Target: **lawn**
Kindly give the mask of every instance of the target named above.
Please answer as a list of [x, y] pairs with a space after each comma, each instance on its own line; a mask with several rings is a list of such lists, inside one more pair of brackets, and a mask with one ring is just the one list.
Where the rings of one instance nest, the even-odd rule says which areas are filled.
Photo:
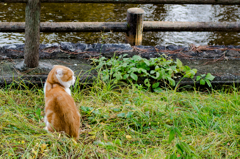
[[42, 88], [37, 86], [31, 87], [21, 84], [23, 88], [15, 88], [20, 84], [7, 86], [0, 89], [0, 158], [99, 158], [178, 158], [240, 158], [240, 98], [238, 89], [234, 87], [220, 90], [200, 91], [194, 90], [177, 92], [173, 90], [165, 90], [159, 93], [155, 93], [137, 89], [129, 86], [115, 88], [111, 85], [97, 83], [92, 86], [81, 88], [77, 84], [72, 90], [72, 94], [82, 115], [82, 129], [80, 138], [77, 142], [61, 133], [48, 133], [43, 129], [45, 125], [43, 121], [44, 111], [44, 96]]

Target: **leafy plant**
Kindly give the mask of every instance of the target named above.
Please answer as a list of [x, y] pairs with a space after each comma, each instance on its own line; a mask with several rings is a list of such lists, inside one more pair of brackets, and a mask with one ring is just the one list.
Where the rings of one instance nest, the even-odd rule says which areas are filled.
[[[189, 78], [193, 79], [197, 72], [197, 69], [192, 69], [188, 66], [184, 66], [180, 60], [178, 59], [175, 61], [164, 56], [156, 58], [146, 59], [140, 56], [136, 55], [130, 58], [126, 58], [127, 55], [123, 55], [109, 59], [102, 57], [99, 59], [92, 59], [92, 60], [101, 76], [103, 81], [108, 82], [106, 81], [114, 80], [117, 84], [117, 82], [122, 81], [133, 84], [140, 89], [146, 89], [151, 90], [155, 92], [162, 92], [162, 86], [168, 86], [173, 87], [179, 84], [179, 83], [183, 78]], [[215, 77], [210, 74], [201, 80], [205, 80], [209, 86], [210, 81]], [[176, 85], [176, 81], [180, 81], [179, 82]]]
[[207, 83], [208, 86], [211, 87], [212, 87], [211, 82], [215, 77], [209, 73], [206, 75], [207, 74], [202, 74], [196, 77], [196, 81], [199, 81], [200, 83], [200, 85], [205, 85]]

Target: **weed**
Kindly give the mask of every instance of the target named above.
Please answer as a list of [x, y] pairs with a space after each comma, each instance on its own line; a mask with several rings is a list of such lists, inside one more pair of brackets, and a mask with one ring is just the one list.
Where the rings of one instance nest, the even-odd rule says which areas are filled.
[[82, 115], [82, 123], [83, 123], [80, 139], [76, 142], [60, 133], [48, 133], [43, 129], [45, 125], [43, 121], [44, 112], [44, 97], [42, 89], [37, 87], [29, 88], [22, 81], [22, 87], [16, 88], [17, 84], [13, 84], [0, 89], [0, 131], [1, 135], [0, 142], [0, 158], [110, 158], [239, 158], [240, 136], [239, 126], [240, 122], [240, 103], [238, 88], [233, 88], [229, 91], [221, 90], [216, 90], [206, 93], [196, 91], [190, 92], [176, 92], [173, 90], [163, 90], [159, 93], [155, 93], [144, 90], [140, 90], [135, 87], [116, 87], [113, 82], [107, 83], [98, 81], [85, 89], [81, 89], [78, 83], [72, 89], [73, 96]]
[[[133, 84], [140, 90], [144, 89], [149, 90], [156, 92], [161, 92], [166, 87], [170, 88], [175, 86], [175, 91], [178, 87], [180, 82], [185, 78], [189, 78], [193, 79], [197, 72], [197, 69], [191, 69], [187, 66], [182, 64], [182, 63], [178, 58], [176, 61], [170, 60], [163, 56], [162, 57], [147, 59], [143, 58], [140, 56], [136, 55], [130, 58], [126, 58], [127, 55], [123, 55], [109, 59], [102, 57], [99, 59], [92, 59], [103, 81], [107, 82], [112, 81], [117, 84], [120, 81], [126, 82], [128, 84]], [[215, 78], [209, 72], [207, 75], [203, 75], [197, 76], [197, 83], [200, 79], [200, 85], [205, 85], [205, 81], [211, 88], [211, 81]], [[176, 85], [176, 80], [178, 82]]]

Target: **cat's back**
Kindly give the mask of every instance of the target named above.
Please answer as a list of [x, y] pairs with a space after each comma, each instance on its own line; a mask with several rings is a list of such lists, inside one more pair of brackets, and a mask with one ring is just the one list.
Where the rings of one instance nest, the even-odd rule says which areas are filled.
[[48, 98], [55, 97], [53, 98], [60, 97], [67, 97], [67, 98], [71, 97], [66, 91], [65, 89], [60, 86], [58, 86], [55, 84], [53, 84], [52, 88], [50, 90], [46, 91], [46, 98]]
[[67, 93], [65, 89], [59, 86], [54, 86], [52, 89], [47, 92], [46, 93], [46, 102], [51, 101], [52, 101], [50, 106], [54, 107], [58, 107], [65, 110], [65, 111], [69, 111], [73, 109], [74, 109], [75, 112], [76, 108], [74, 100], [69, 93]]

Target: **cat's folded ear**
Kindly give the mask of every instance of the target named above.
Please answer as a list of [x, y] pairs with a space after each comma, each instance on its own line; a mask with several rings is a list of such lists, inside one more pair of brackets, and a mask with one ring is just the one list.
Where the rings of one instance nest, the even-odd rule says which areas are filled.
[[61, 69], [56, 69], [56, 74], [58, 77], [62, 77], [63, 75], [63, 70]]

